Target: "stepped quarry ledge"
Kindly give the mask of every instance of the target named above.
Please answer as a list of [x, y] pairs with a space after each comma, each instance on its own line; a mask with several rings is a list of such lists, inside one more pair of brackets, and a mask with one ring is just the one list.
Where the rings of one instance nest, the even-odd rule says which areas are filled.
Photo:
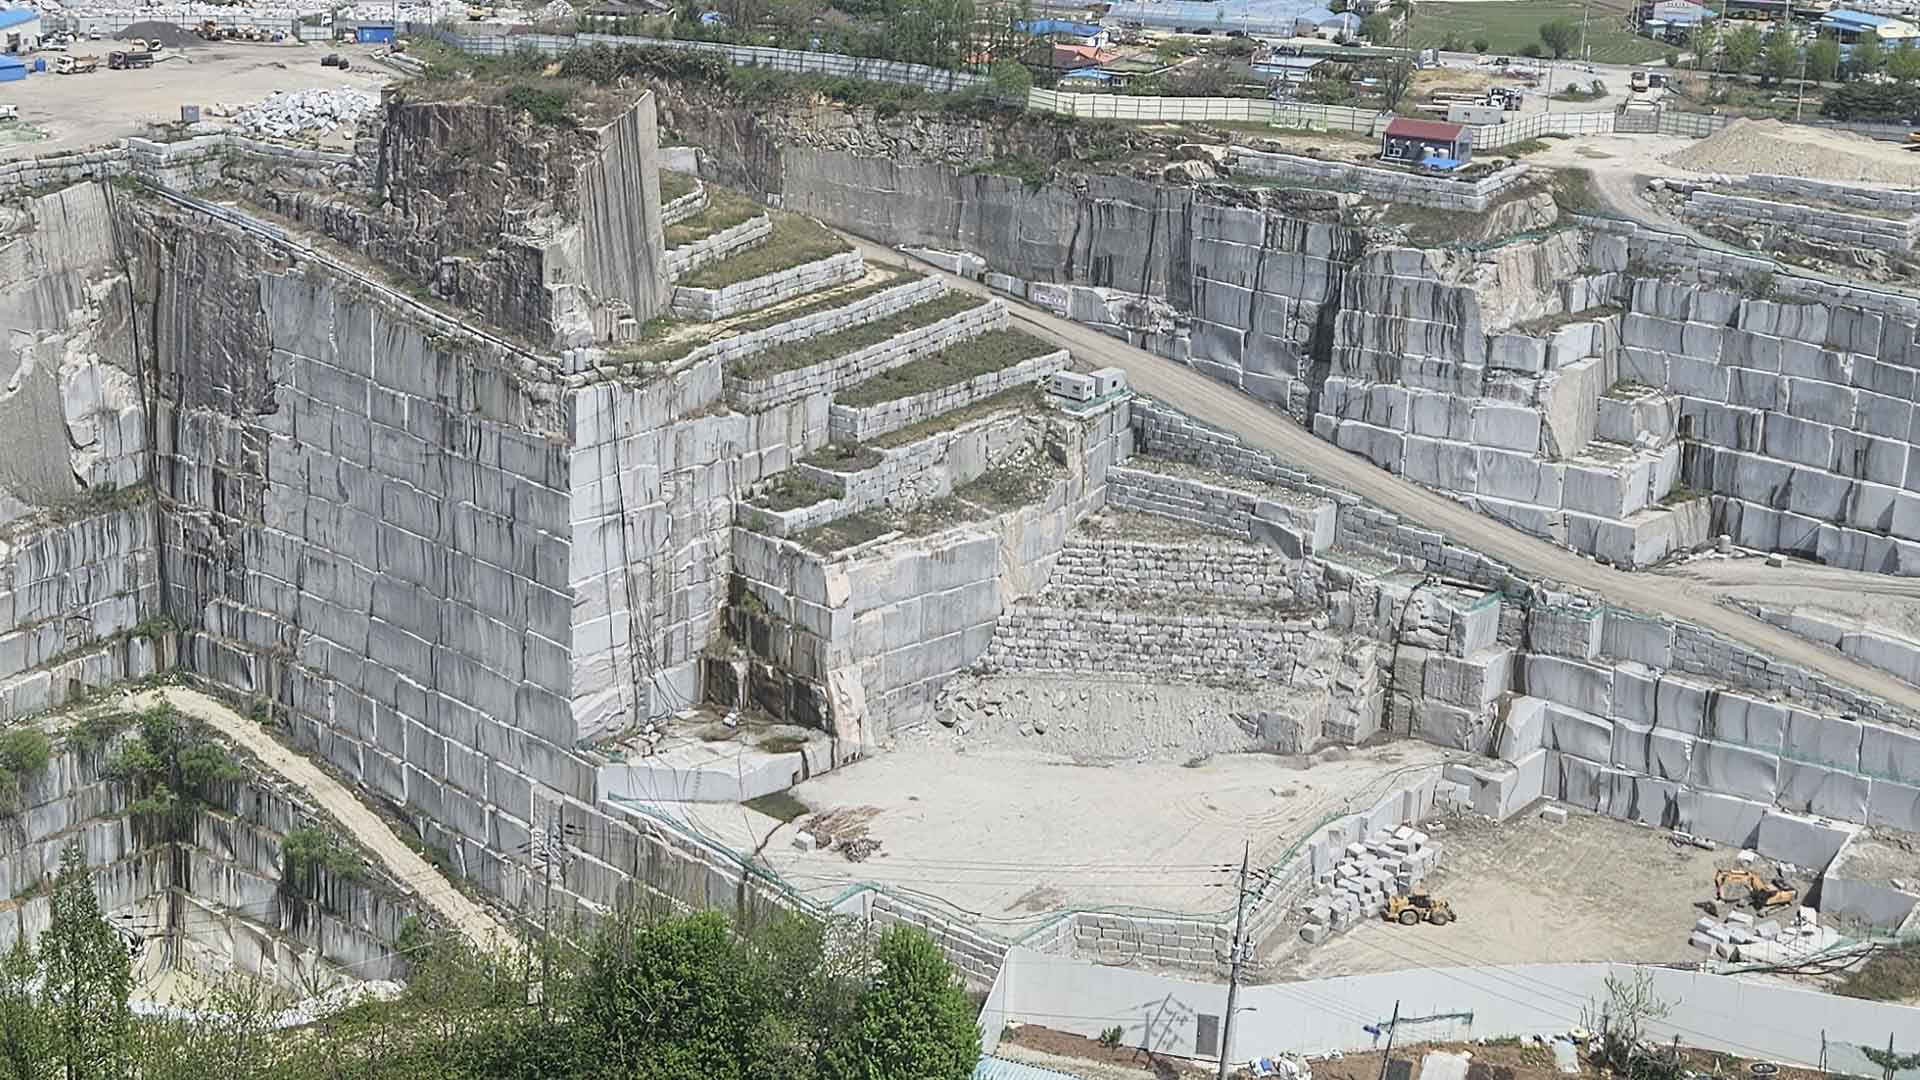
[[[918, 137], [948, 141], [890, 161], [782, 138], [783, 114], [750, 120], [670, 83], [551, 125], [479, 84], [448, 101], [402, 86], [361, 126], [351, 153], [301, 152], [229, 136], [122, 147], [91, 166], [136, 182], [78, 181], [59, 158], [13, 174], [5, 251], [37, 272], [0, 280], [16, 393], [0, 400], [36, 441], [0, 478], [0, 721], [39, 715], [99, 687], [166, 672], [253, 709], [398, 817], [477, 889], [517, 910], [590, 920], [629, 904], [835, 913], [926, 927], [973, 984], [990, 986], [1011, 947], [1216, 974], [1231, 919], [1211, 881], [1174, 891], [1148, 917], [1121, 883], [1054, 871], [1092, 842], [1135, 867], [1181, 859], [1179, 837], [1247, 833], [1267, 872], [1247, 924], [1263, 947], [1325, 939], [1328, 896], [1349, 847], [1439, 818], [1513, 818], [1541, 801], [1705, 837], [1823, 874], [1872, 831], [1920, 832], [1920, 735], [1910, 712], [1690, 624], [1627, 611], [1527, 575], [1119, 384], [1086, 400], [1048, 392], [1056, 374], [1099, 367], [988, 297], [850, 244], [822, 224], [985, 257], [996, 286], [1229, 382], [1340, 445], [1527, 530], [1629, 566], [1652, 562], [1741, 521], [1743, 545], [1820, 553], [1838, 568], [1906, 570], [1905, 493], [1875, 446], [1844, 455], [1871, 390], [1847, 377], [1913, 356], [1904, 308], [1729, 293], [1711, 267], [1643, 274], [1640, 259], [1682, 259], [1659, 239], [1569, 220], [1522, 177], [1495, 214], [1538, 232], [1479, 256], [1419, 249], [1387, 209], [1322, 191], [1084, 176], [1039, 188], [933, 161], [956, 147], [1039, 150], [1048, 131], [929, 120]], [[1724, 363], [1776, 350], [1793, 412], [1735, 403]], [[1016, 863], [1041, 884], [1014, 896], [998, 881], [938, 889], [913, 863], [980, 858]], [[663, 205], [659, 126], [702, 145]], [[1827, 482], [1888, 494], [1884, 512], [1821, 517]], [[547, 884], [530, 853], [557, 835], [571, 858], [563, 879]], [[1784, 488], [1713, 482], [1738, 469], [1789, 469]], [[1860, 908], [1884, 923], [1898, 904], [1877, 887]], [[1081, 832], [1074, 817], [1119, 802], [1126, 810]]]

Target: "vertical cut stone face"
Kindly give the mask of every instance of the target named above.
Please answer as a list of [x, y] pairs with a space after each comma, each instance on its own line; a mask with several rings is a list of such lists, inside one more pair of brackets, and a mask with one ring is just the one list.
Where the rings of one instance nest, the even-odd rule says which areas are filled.
[[464, 336], [430, 333], [380, 296], [309, 267], [280, 268], [271, 253], [200, 218], [164, 218], [142, 208], [133, 212], [150, 250], [202, 252], [187, 280], [174, 275], [178, 259], [158, 259], [142, 287], [143, 306], [160, 311], [152, 349], [160, 395], [166, 613], [186, 628], [183, 662], [224, 690], [285, 708], [298, 735], [349, 776], [430, 824], [429, 839], [464, 852], [484, 880], [489, 851], [511, 850], [529, 815], [536, 782], [588, 802], [594, 797], [592, 774], [571, 751], [577, 734], [568, 700], [571, 610], [566, 429], [557, 393], [534, 362]]

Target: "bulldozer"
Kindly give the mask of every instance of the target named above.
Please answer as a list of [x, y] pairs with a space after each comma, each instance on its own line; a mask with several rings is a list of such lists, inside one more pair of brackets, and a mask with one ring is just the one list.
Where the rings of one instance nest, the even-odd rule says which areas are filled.
[[1754, 871], [1743, 868], [1718, 869], [1714, 877], [1715, 899], [1721, 902], [1746, 900], [1754, 910], [1762, 912], [1797, 904], [1799, 897], [1798, 890], [1783, 879], [1777, 878], [1770, 882]]
[[1384, 919], [1406, 926], [1416, 925], [1423, 920], [1436, 926], [1445, 925], [1454, 920], [1455, 916], [1448, 901], [1435, 898], [1429, 894], [1422, 892], [1403, 896], [1394, 896], [1389, 898], [1383, 912]]

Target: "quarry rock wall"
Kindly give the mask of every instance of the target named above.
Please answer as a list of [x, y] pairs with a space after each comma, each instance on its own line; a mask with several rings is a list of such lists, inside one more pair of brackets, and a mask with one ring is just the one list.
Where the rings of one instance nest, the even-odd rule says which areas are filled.
[[208, 972], [236, 971], [264, 978], [277, 988], [303, 996], [341, 981], [391, 978], [402, 962], [391, 950], [415, 908], [375, 864], [363, 865], [350, 876], [318, 871], [307, 886], [289, 887], [283, 843], [292, 831], [321, 822], [312, 810], [282, 784], [258, 775], [212, 785], [208, 798], [178, 831], [135, 810], [136, 790], [112, 773], [114, 758], [134, 735], [125, 730], [96, 739], [63, 718], [46, 724], [56, 747], [46, 768], [23, 782], [19, 804], [6, 813], [0, 836], [0, 915], [0, 951], [10, 950], [18, 936], [34, 940], [48, 925], [51, 885], [67, 843], [80, 844], [105, 914], [146, 937], [144, 954], [172, 954]]
[[184, 629], [183, 659], [198, 676], [229, 694], [276, 709], [303, 742], [358, 783], [399, 806], [484, 883], [496, 856], [524, 840], [535, 784], [590, 800], [593, 772], [574, 756], [567, 659], [572, 635], [565, 427], [558, 392], [524, 359], [477, 340], [427, 333], [366, 286], [336, 280], [314, 264], [293, 263], [275, 246], [211, 220], [143, 204], [127, 210], [140, 315], [159, 331], [147, 345], [157, 392], [158, 485], [164, 502], [161, 612]]
[[[894, 121], [863, 142], [814, 109], [728, 120], [713, 139], [685, 129], [703, 147], [703, 169], [756, 184], [792, 207], [885, 242], [977, 253], [1008, 287], [1280, 405], [1322, 437], [1525, 530], [1623, 565], [1643, 566], [1727, 532], [1745, 546], [1792, 552], [1840, 566], [1896, 573], [1920, 573], [1907, 474], [1917, 349], [1914, 302], [1861, 286], [1777, 273], [1771, 261], [1694, 246], [1681, 237], [1580, 219], [1497, 243], [1418, 250], [1342, 218], [1334, 193], [1179, 187], [1118, 176], [1062, 175], [1037, 186], [957, 164], [944, 150], [1047, 135], [966, 133], [967, 120], [944, 117], [913, 137]], [[1078, 304], [1080, 288], [1115, 288], [1171, 305], [1141, 325]], [[677, 90], [678, 115], [721, 116], [727, 109]], [[1652, 390], [1649, 402], [1603, 402], [1621, 384]], [[1848, 196], [1786, 185], [1787, 198], [1843, 199]], [[1776, 295], [1740, 295], [1761, 277]], [[1053, 285], [1075, 286], [1056, 302]]]

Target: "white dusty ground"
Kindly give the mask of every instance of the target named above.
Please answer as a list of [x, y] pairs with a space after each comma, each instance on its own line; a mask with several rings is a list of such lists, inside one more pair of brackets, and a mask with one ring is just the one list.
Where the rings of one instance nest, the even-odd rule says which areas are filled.
[[[1261, 755], [1219, 756], [1193, 768], [1163, 763], [1090, 767], [1015, 753], [967, 753], [932, 738], [904, 742], [893, 750], [803, 784], [792, 792], [815, 811], [836, 811], [864, 821], [865, 835], [882, 846], [864, 862], [850, 863], [838, 852], [796, 850], [791, 841], [806, 818], [781, 828], [766, 845], [764, 857], [776, 872], [810, 893], [831, 896], [853, 882], [870, 881], [937, 898], [951, 908], [972, 913], [981, 929], [1002, 931], [1071, 905], [1117, 905], [1199, 913], [1228, 911], [1242, 843], [1250, 841], [1255, 864], [1276, 862], [1313, 825], [1348, 803], [1370, 805], [1400, 773], [1438, 767], [1448, 754], [1426, 743], [1408, 742], [1323, 754], [1312, 760]], [[729, 807], [705, 811], [706, 820], [731, 831], [745, 824]]]
[[[79, 149], [142, 133], [152, 124], [179, 122], [181, 104], [237, 106], [264, 99], [275, 91], [344, 86], [375, 93], [398, 72], [372, 62], [373, 48], [352, 46], [235, 43], [181, 48], [163, 53], [173, 57], [149, 69], [112, 71], [106, 66], [107, 53], [124, 44], [105, 40], [75, 43], [73, 54], [98, 56], [100, 69], [89, 74], [35, 76], [7, 99], [18, 106], [21, 120], [47, 135], [39, 141], [0, 146], [0, 159], [30, 157]], [[330, 51], [349, 56], [353, 66], [347, 71], [320, 66], [320, 59]]]
[[1316, 947], [1280, 941], [1261, 958], [1263, 978], [1310, 978], [1426, 967], [1585, 961], [1693, 962], [1701, 958], [1686, 942], [1696, 916], [1693, 902], [1711, 898], [1713, 869], [1732, 862], [1733, 851], [1710, 852], [1671, 844], [1665, 832], [1575, 810], [1564, 824], [1551, 824], [1532, 812], [1500, 825], [1467, 815], [1434, 837], [1445, 850], [1439, 869], [1426, 883], [1431, 893], [1452, 903], [1458, 920], [1443, 927], [1366, 921]]

